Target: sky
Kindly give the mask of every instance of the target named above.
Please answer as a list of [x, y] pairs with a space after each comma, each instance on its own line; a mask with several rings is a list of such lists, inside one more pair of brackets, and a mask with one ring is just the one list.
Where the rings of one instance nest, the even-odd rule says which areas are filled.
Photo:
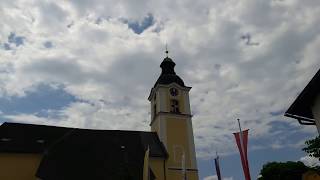
[[320, 2], [316, 0], [197, 0], [139, 0], [135, 1], [93, 0], [0, 0], [0, 123], [7, 121], [84, 128], [150, 131], [150, 108], [147, 98], [161, 70], [159, 66], [165, 55], [165, 45], [168, 44], [169, 55], [176, 63], [176, 72], [184, 81], [187, 86], [192, 86], [190, 93], [191, 108], [193, 116], [193, 126], [198, 165], [201, 180], [216, 180], [212, 159], [217, 151], [220, 155], [221, 169], [224, 180], [243, 180], [243, 176], [239, 156], [232, 133], [237, 131], [237, 118], [241, 119], [243, 128], [249, 128], [249, 160], [252, 179], [257, 177], [264, 163], [272, 161], [302, 161], [311, 166], [317, 162], [303, 153], [304, 141], [318, 135], [314, 126], [300, 126], [296, 120], [284, 117], [284, 113], [320, 67], [319, 55], [320, 41]]

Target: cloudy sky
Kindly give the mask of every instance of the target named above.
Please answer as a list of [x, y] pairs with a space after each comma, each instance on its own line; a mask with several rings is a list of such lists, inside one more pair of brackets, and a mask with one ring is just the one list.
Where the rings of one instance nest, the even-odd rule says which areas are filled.
[[190, 95], [196, 148], [201, 179], [216, 179], [212, 159], [216, 151], [220, 152], [222, 173], [226, 180], [243, 180], [240, 162], [232, 133], [237, 130], [236, 118], [240, 118], [244, 127], [249, 129], [249, 157], [252, 177], [256, 178], [263, 164], [270, 161], [302, 160], [309, 164], [313, 162], [300, 150], [304, 145], [304, 141], [317, 135], [315, 127], [300, 126], [296, 120], [283, 117], [284, 112], [320, 67], [319, 55], [320, 39], [320, 2], [316, 0], [197, 0], [139, 0], [135, 1], [93, 0], [56, 1], [40, 0], [0, 0], [0, 122], [9, 121], [96, 129], [149, 130], [150, 114], [147, 98], [150, 90], [160, 73], [159, 65], [165, 56], [164, 51], [166, 42], [170, 51], [169, 55], [177, 64], [176, 71], [192, 89]]

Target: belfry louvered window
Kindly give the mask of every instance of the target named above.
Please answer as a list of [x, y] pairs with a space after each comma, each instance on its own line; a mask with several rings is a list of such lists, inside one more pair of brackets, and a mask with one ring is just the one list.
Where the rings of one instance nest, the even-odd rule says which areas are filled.
[[170, 112], [176, 113], [180, 113], [179, 107], [179, 103], [178, 100], [172, 99], [171, 102], [171, 107]]

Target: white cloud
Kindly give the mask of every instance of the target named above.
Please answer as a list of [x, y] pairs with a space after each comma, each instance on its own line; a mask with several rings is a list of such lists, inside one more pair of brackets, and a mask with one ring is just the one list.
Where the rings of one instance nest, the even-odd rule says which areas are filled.
[[318, 166], [320, 165], [320, 162], [318, 158], [307, 156], [303, 156], [305, 157], [301, 157], [300, 160], [302, 162], [307, 166], [311, 167]]
[[[231, 153], [236, 151], [232, 133], [237, 130], [236, 119], [241, 118], [244, 128], [250, 128], [250, 141], [254, 141], [252, 151], [258, 147], [298, 147], [297, 143], [289, 142], [288, 137], [296, 133], [316, 133], [315, 128], [302, 127], [293, 119], [284, 118], [282, 114], [320, 66], [317, 56], [320, 45], [320, 18], [320, 4], [316, 2], [284, 1], [229, 0], [225, 1], [141, 1], [137, 2], [125, 1], [37, 1], [0, 1], [0, 15], [2, 19], [0, 34], [0, 97], [25, 96], [31, 91], [36, 91], [38, 84], [62, 84], [65, 90], [81, 101], [70, 104], [64, 109], [57, 112], [59, 119], [51, 117], [45, 118], [32, 114], [2, 115], [12, 120], [30, 122], [92, 128], [149, 130], [149, 105], [146, 97], [160, 72], [159, 64], [164, 56], [164, 44], [168, 42], [171, 56], [177, 64], [176, 71], [184, 80], [187, 85], [194, 86], [190, 93], [197, 153], [199, 157], [208, 157], [215, 151]], [[138, 36], [120, 18], [124, 18], [133, 21], [140, 21], [150, 13], [154, 16], [155, 24]], [[15, 47], [9, 51], [1, 48], [12, 31], [26, 39], [23, 46]], [[259, 46], [248, 46], [240, 37], [245, 34], [250, 34], [253, 42], [258, 42]], [[290, 130], [275, 130], [275, 122], [286, 123]], [[43, 45], [47, 40], [53, 44], [52, 48], [47, 48]], [[154, 30], [160, 27], [160, 33]], [[100, 17], [101, 22], [96, 23]]]

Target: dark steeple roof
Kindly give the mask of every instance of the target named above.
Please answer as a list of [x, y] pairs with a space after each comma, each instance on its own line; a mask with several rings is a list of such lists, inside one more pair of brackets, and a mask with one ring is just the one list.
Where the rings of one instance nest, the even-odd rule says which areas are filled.
[[176, 65], [171, 58], [167, 57], [161, 62], [160, 66], [162, 69], [161, 75], [159, 77], [154, 86], [154, 87], [158, 84], [167, 84], [176, 83], [180, 85], [181, 86], [185, 87], [183, 80], [177, 75], [176, 74], [174, 70], [175, 65]]

